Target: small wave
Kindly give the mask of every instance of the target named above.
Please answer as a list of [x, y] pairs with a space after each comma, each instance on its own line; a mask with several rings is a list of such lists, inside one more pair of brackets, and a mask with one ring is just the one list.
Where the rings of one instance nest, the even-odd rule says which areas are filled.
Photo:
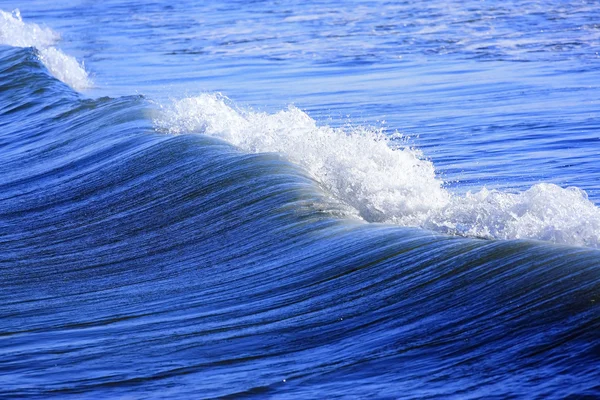
[[332, 195], [357, 210], [358, 215], [368, 222], [387, 222], [405, 226], [415, 226], [446, 233], [494, 239], [534, 239], [580, 246], [600, 247], [600, 211], [587, 197], [584, 191], [577, 188], [562, 188], [554, 184], [540, 183], [521, 193], [508, 193], [484, 188], [479, 191], [461, 196], [451, 193], [443, 187], [443, 181], [436, 176], [434, 165], [417, 150], [412, 148], [392, 149], [388, 144], [388, 139], [380, 130], [363, 127], [345, 129], [319, 125], [304, 112], [293, 106], [273, 114], [236, 109], [222, 96], [215, 94], [204, 94], [197, 97], [185, 98], [163, 106], [154, 121], [157, 130], [173, 134], [188, 133], [200, 133], [221, 138], [248, 152], [275, 152], [283, 154], [291, 161], [302, 166]]
[[39, 50], [39, 58], [53, 76], [70, 86], [76, 90], [82, 90], [92, 87], [92, 82], [84, 68], [83, 63], [80, 64], [74, 57], [67, 55], [54, 46], [61, 37], [49, 28], [45, 28], [33, 23], [27, 23], [23, 22], [19, 10], [15, 10], [11, 13], [0, 10], [0, 44], [16, 47], [33, 47]]

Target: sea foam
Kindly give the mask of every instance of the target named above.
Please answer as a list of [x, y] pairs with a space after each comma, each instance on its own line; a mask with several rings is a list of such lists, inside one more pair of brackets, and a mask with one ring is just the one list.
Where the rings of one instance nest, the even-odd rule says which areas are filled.
[[19, 10], [15, 10], [11, 13], [0, 10], [0, 44], [16, 47], [33, 47], [38, 50], [39, 58], [53, 76], [62, 81], [76, 90], [83, 90], [91, 87], [92, 83], [83, 65], [79, 63], [76, 59], [64, 53], [53, 46], [58, 42], [60, 36], [49, 28], [45, 28], [33, 23], [27, 23], [23, 22]]
[[444, 188], [443, 181], [436, 175], [434, 165], [417, 150], [409, 147], [396, 149], [390, 148], [388, 138], [379, 130], [365, 127], [339, 128], [320, 126], [304, 112], [293, 106], [273, 114], [236, 109], [223, 97], [217, 94], [204, 94], [197, 97], [185, 98], [160, 107], [154, 122], [157, 130], [173, 134], [198, 133], [221, 138], [248, 152], [278, 152], [304, 168], [325, 190], [338, 199], [354, 208], [359, 216], [368, 222], [387, 222], [405, 226], [423, 227], [435, 231], [466, 236], [499, 239], [535, 239], [580, 246], [600, 247], [600, 210], [587, 197], [584, 191], [576, 188], [562, 188], [554, 184], [540, 183], [521, 193], [508, 193], [484, 188], [477, 192], [464, 195], [453, 194]]

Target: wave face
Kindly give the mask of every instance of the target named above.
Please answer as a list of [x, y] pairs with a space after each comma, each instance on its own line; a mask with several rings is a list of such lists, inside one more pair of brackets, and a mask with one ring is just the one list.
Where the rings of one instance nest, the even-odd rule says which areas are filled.
[[[28, 398], [72, 395], [78, 398], [217, 398], [369, 398], [594, 397], [600, 395], [599, 343], [600, 261], [597, 250], [529, 241], [473, 239], [363, 220], [409, 223], [466, 231], [485, 227], [493, 237], [516, 237], [503, 214], [520, 213], [535, 230], [540, 217], [536, 205], [552, 199], [557, 215], [569, 209], [586, 212], [593, 230], [597, 211], [579, 191], [540, 184], [518, 195], [483, 191], [457, 199], [444, 188], [430, 164], [411, 148], [392, 151], [374, 131], [339, 130], [318, 125], [295, 107], [274, 114], [237, 111], [213, 95], [185, 99], [162, 109], [140, 96], [86, 99], [49, 75], [36, 49], [1, 47], [0, 52], [0, 244], [1, 398]], [[498, 222], [498, 233], [494, 232], [485, 217]]]

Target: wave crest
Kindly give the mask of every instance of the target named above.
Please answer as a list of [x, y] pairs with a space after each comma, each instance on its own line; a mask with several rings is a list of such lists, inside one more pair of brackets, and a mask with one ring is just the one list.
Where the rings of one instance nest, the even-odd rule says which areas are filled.
[[419, 152], [411, 149], [393, 150], [388, 146], [386, 137], [380, 131], [359, 127], [349, 131], [319, 125], [304, 112], [293, 106], [274, 114], [237, 110], [229, 106], [220, 95], [205, 94], [198, 97], [182, 99], [163, 109], [162, 115], [155, 119], [155, 123], [159, 130], [174, 133], [195, 132], [221, 138], [249, 152], [275, 152], [283, 154], [291, 161], [302, 166], [330, 193], [356, 209], [362, 218], [368, 221], [386, 222], [392, 215], [406, 225], [417, 225], [431, 209], [440, 208], [450, 200], [448, 194], [442, 187], [442, 181], [436, 178], [432, 163], [421, 158]]
[[388, 139], [380, 130], [363, 127], [356, 127], [345, 129], [319, 125], [305, 113], [293, 106], [273, 114], [235, 109], [224, 97], [217, 94], [203, 94], [197, 97], [185, 98], [160, 107], [160, 112], [154, 121], [157, 130], [173, 134], [198, 133], [221, 138], [248, 152], [278, 152], [307, 170], [324, 189], [340, 200], [356, 209], [359, 216], [370, 222], [389, 222], [404, 226], [414, 226], [451, 234], [497, 239], [535, 239], [581, 246], [600, 247], [600, 210], [589, 200], [584, 192], [577, 188], [564, 189], [554, 184], [540, 183], [521, 193], [508, 193], [484, 188], [477, 192], [462, 196], [451, 193], [443, 187], [443, 181], [436, 176], [434, 165], [423, 157], [420, 151], [411, 148], [393, 149], [388, 145]]
[[76, 90], [83, 90], [92, 87], [92, 83], [82, 63], [80, 63], [73, 57], [65, 54], [54, 46], [60, 39], [60, 35], [48, 28], [41, 27], [34, 23], [24, 23], [18, 9], [10, 13], [0, 10], [0, 44], [15, 47], [33, 47], [39, 50], [39, 58], [53, 76], [65, 83]]

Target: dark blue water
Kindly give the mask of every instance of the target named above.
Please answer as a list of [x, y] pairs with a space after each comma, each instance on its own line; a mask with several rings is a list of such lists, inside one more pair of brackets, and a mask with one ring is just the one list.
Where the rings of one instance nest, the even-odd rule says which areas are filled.
[[600, 10], [594, 2], [432, 2], [420, 4], [387, 2], [251, 2], [176, 4], [159, 1], [55, 2], [37, 1], [0, 3], [0, 33], [0, 398], [600, 398], [600, 158], [599, 84]]

